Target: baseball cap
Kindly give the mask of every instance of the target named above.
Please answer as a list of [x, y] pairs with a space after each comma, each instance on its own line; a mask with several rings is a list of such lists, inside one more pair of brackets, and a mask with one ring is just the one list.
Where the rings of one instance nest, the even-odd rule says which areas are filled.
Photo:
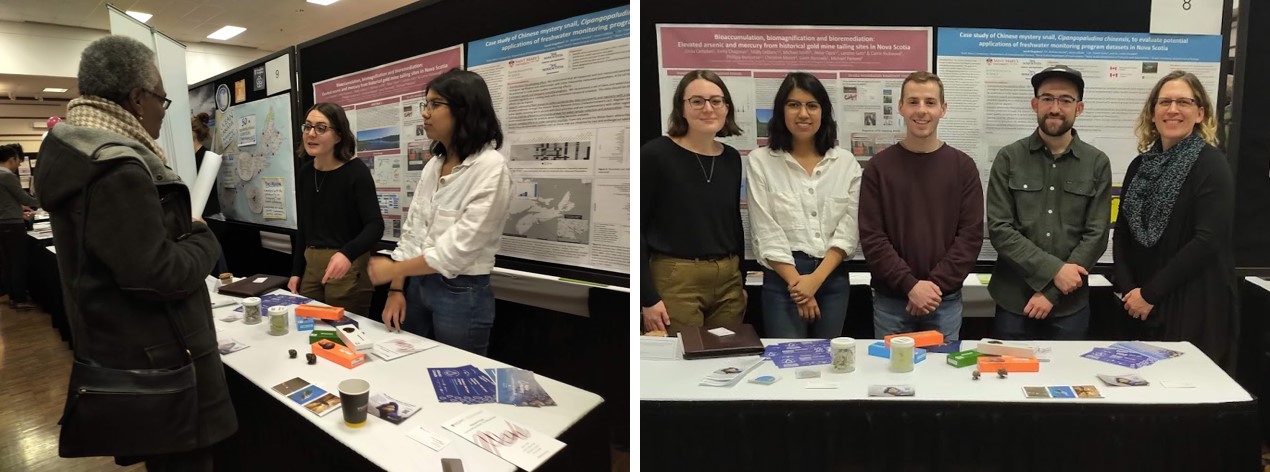
[[1084, 82], [1080, 72], [1065, 65], [1060, 64], [1049, 67], [1039, 72], [1032, 76], [1031, 80], [1034, 90], [1034, 95], [1038, 92], [1040, 85], [1046, 80], [1050, 78], [1059, 77], [1072, 81], [1076, 86], [1079, 99], [1083, 100]]

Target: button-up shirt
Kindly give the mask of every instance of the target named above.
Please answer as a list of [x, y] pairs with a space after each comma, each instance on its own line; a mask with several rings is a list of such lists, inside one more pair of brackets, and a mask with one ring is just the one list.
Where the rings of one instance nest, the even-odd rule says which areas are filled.
[[764, 147], [751, 152], [747, 159], [748, 208], [755, 253], [761, 265], [770, 268], [768, 261], [794, 264], [792, 252], [799, 251], [816, 258], [823, 258], [830, 247], [837, 247], [846, 253], [844, 260], [854, 255], [859, 239], [858, 212], [862, 170], [851, 153], [841, 148], [831, 148], [810, 174], [789, 153]]
[[1088, 280], [1072, 293], [1063, 296], [1052, 280], [1066, 262], [1076, 264], [1090, 270], [1105, 251], [1110, 223], [1111, 179], [1110, 163], [1106, 154], [1081, 140], [1073, 129], [1073, 138], [1066, 152], [1058, 156], [1053, 155], [1036, 132], [1001, 149], [992, 164], [986, 202], [990, 239], [999, 256], [988, 288], [997, 304], [1012, 312], [1021, 313], [1033, 294], [1040, 292], [1055, 305], [1049, 316], [1071, 315], [1088, 304]]
[[441, 176], [442, 158], [432, 159], [425, 165], [402, 228], [402, 234], [391, 258], [400, 261], [422, 256], [430, 267], [446, 278], [453, 278], [459, 275], [485, 275], [491, 272], [500, 245], [502, 230], [508, 214], [511, 191], [510, 174], [505, 157], [491, 146], [486, 147], [457, 165], [448, 176]]

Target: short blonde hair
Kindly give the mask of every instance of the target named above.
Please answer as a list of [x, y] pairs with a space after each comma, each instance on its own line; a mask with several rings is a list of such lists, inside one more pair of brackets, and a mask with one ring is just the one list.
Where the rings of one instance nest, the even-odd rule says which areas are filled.
[[1135, 128], [1135, 134], [1138, 140], [1138, 152], [1147, 152], [1160, 137], [1153, 121], [1154, 113], [1161, 89], [1166, 83], [1176, 80], [1182, 80], [1190, 87], [1199, 107], [1204, 111], [1204, 117], [1201, 122], [1195, 125], [1195, 132], [1199, 133], [1204, 140], [1213, 146], [1217, 146], [1217, 123], [1213, 103], [1199, 79], [1194, 74], [1179, 70], [1170, 73], [1161, 78], [1154, 86], [1138, 117]]

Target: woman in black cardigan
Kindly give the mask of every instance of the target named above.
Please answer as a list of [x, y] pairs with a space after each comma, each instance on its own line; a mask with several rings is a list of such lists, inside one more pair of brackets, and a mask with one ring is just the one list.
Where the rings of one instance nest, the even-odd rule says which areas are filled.
[[1123, 294], [1124, 308], [1132, 318], [1132, 337], [1143, 340], [1190, 341], [1220, 365], [1228, 365], [1233, 356], [1235, 279], [1232, 243], [1234, 185], [1227, 159], [1215, 146], [1216, 124], [1212, 102], [1196, 76], [1180, 70], [1164, 76], [1154, 87], [1138, 119], [1136, 131], [1141, 153], [1129, 166], [1124, 180], [1120, 216], [1116, 222], [1113, 243], [1116, 288]]

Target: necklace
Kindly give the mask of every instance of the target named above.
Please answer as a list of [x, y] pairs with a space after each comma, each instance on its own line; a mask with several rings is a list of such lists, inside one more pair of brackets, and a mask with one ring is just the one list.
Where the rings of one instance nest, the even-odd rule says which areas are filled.
[[696, 157], [704, 177], [707, 183], [711, 183], [714, 172], [717, 159], [712, 158], [712, 164], [708, 175], [701, 160], [702, 156], [694, 152], [693, 152]]
[[[315, 169], [314, 178], [316, 190], [319, 194], [320, 193], [321, 185], [318, 181], [317, 175], [319, 171], [317, 170], [315, 165], [314, 171]], [[322, 178], [322, 183], [324, 183], [326, 175], [324, 174]]]

